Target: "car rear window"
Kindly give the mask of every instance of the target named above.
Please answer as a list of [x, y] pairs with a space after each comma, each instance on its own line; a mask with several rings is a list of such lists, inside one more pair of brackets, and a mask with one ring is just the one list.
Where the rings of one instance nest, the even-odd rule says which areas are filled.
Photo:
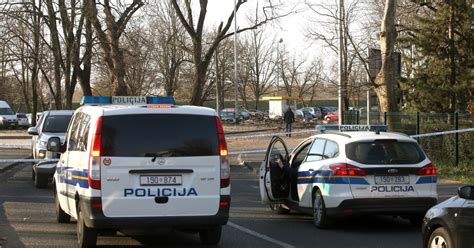
[[72, 115], [49, 115], [45, 120], [44, 125], [43, 132], [50, 132], [65, 133], [66, 131]]
[[387, 140], [381, 139], [369, 142], [354, 142], [346, 145], [346, 152], [347, 158], [363, 164], [415, 164], [421, 162], [426, 158], [423, 152], [417, 143], [413, 142], [405, 142], [394, 140]]
[[124, 115], [104, 116], [102, 122], [101, 138], [102, 147], [101, 151], [104, 156], [137, 157], [177, 157], [200, 156], [217, 156], [219, 148], [216, 123], [214, 116], [191, 115], [177, 114], [135, 114], [133, 115]]
[[24, 114], [17, 114], [17, 118], [26, 118], [28, 117]]

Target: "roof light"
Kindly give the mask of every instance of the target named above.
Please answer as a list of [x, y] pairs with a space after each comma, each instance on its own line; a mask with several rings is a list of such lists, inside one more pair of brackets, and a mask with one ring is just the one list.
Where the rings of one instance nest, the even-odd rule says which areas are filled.
[[384, 131], [384, 132], [388, 131], [388, 127], [385, 125], [316, 125], [316, 130], [321, 132], [328, 131], [370, 131], [379, 132]]
[[174, 97], [170, 96], [162, 97], [164, 96], [147, 96], [149, 97], [141, 96], [84, 96], [79, 104], [84, 105], [101, 105], [110, 104], [129, 105], [133, 105], [156, 104], [164, 104], [175, 105]]

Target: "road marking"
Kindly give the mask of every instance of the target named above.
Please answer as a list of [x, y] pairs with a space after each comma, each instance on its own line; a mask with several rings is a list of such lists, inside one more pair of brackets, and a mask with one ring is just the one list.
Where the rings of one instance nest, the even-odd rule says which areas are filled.
[[277, 245], [281, 247], [290, 248], [294, 248], [295, 246], [289, 244], [275, 239], [263, 234], [259, 233], [247, 228], [241, 226], [231, 222], [228, 222], [227, 225], [239, 230], [243, 232], [258, 238], [265, 240], [269, 242]]

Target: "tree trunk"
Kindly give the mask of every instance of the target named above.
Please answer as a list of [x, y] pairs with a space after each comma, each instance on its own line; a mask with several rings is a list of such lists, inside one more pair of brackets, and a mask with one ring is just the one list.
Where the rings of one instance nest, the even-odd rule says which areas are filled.
[[[397, 112], [398, 110], [395, 93], [395, 87], [397, 83], [397, 70], [396, 59], [394, 51], [394, 46], [396, 38], [395, 20], [396, 14], [396, 0], [386, 0], [383, 20], [381, 28], [380, 41], [382, 61], [381, 69], [376, 78], [375, 83], [375, 89], [379, 102], [381, 112]], [[387, 121], [390, 129], [394, 126], [392, 115], [388, 115], [388, 119]]]
[[92, 51], [93, 43], [93, 36], [92, 38], [93, 33], [92, 26], [90, 20], [86, 18], [86, 23], [85, 27], [86, 27], [85, 37], [86, 41], [85, 44], [85, 49], [83, 61], [83, 69], [78, 68], [78, 76], [80, 85], [84, 96], [92, 96], [92, 91], [90, 82], [91, 72]]

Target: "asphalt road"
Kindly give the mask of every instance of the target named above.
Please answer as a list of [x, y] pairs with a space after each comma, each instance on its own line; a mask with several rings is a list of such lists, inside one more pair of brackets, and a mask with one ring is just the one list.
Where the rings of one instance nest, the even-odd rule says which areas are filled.
[[[421, 247], [421, 240], [420, 229], [411, 226], [405, 219], [377, 216], [367, 218], [352, 218], [339, 221], [332, 230], [319, 230], [313, 226], [311, 216], [295, 213], [284, 215], [273, 214], [270, 209], [260, 203], [258, 184], [258, 177], [245, 166], [231, 166], [232, 174], [232, 193], [231, 216], [228, 225], [224, 227], [221, 241], [218, 247], [382, 247], [386, 248], [395, 247]], [[76, 240], [75, 222], [68, 224], [57, 224], [54, 219], [53, 197], [51, 187], [44, 189], [35, 188], [31, 179], [31, 165], [23, 164], [16, 164], [0, 174], [0, 247], [74, 247]], [[146, 233], [114, 236], [110, 237], [99, 236], [98, 247], [201, 247], [198, 235], [166, 230], [156, 230]], [[443, 199], [455, 193], [457, 185], [441, 185], [439, 191]]]

